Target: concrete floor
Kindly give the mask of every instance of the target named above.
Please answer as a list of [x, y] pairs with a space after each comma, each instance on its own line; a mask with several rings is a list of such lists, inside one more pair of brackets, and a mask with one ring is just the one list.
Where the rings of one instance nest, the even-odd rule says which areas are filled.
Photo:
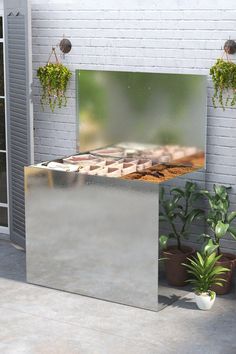
[[236, 354], [236, 295], [234, 289], [230, 295], [217, 298], [214, 308], [209, 312], [198, 311], [189, 293], [161, 311], [157, 313], [54, 290], [25, 283], [25, 254], [5, 241], [0, 241], [0, 354], [7, 354], [138, 354]]

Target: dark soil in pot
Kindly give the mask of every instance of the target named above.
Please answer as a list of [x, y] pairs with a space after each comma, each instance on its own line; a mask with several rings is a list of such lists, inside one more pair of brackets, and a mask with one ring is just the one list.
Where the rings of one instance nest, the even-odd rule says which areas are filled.
[[187, 272], [186, 267], [183, 266], [182, 263], [186, 263], [186, 258], [192, 256], [195, 252], [193, 248], [187, 246], [183, 246], [181, 247], [181, 251], [176, 247], [178, 246], [171, 246], [166, 249], [166, 250], [162, 252], [162, 255], [165, 260], [164, 260], [166, 276], [168, 283], [173, 286], [183, 286], [187, 285], [186, 281], [189, 277], [188, 273]]
[[236, 265], [236, 255], [228, 253], [223, 253], [221, 259], [216, 264], [227, 268], [231, 270], [230, 271], [225, 273], [226, 274], [219, 276], [222, 278], [226, 280], [226, 282], [223, 282], [223, 286], [222, 287], [217, 285], [213, 286], [212, 289], [212, 290], [216, 292], [217, 295], [223, 295], [229, 293], [232, 287], [232, 282], [234, 269]]

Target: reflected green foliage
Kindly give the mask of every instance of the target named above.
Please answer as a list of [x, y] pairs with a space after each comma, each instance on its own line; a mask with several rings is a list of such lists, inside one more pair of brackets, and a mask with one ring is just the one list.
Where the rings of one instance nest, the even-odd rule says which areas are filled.
[[151, 143], [155, 143], [157, 140], [161, 145], [170, 144], [178, 144], [181, 139], [180, 136], [181, 134], [176, 130], [165, 128], [161, 128], [151, 142]]
[[81, 151], [89, 150], [93, 139], [100, 142], [100, 147], [111, 143], [115, 144], [124, 141], [131, 141], [139, 143], [170, 144], [193, 146], [204, 149], [205, 143], [206, 86], [206, 81], [204, 76], [149, 73], [97, 71], [89, 70], [79, 70], [77, 74], [77, 92], [79, 112], [79, 118], [83, 124], [83, 128], [80, 133], [85, 135], [78, 140], [82, 141]]
[[[113, 76], [125, 91], [125, 94], [128, 96], [133, 107], [138, 112], [140, 111], [144, 112], [152, 102], [153, 96], [165, 98], [166, 96], [171, 103], [170, 106], [175, 115], [171, 118], [177, 118], [181, 116], [177, 113], [184, 110], [185, 102], [192, 99], [192, 95], [198, 93], [198, 80], [194, 77], [189, 77], [188, 81], [184, 75], [163, 74], [141, 73], [114, 72]], [[165, 105], [165, 99], [163, 103]]]
[[77, 85], [78, 85], [77, 89], [79, 100], [79, 105], [80, 111], [83, 117], [83, 113], [89, 114], [90, 118], [96, 120], [101, 121], [105, 120], [107, 115], [106, 108], [107, 103], [106, 90], [99, 74], [95, 75], [93, 71], [83, 71], [83, 75], [79, 75], [79, 80], [77, 80]]

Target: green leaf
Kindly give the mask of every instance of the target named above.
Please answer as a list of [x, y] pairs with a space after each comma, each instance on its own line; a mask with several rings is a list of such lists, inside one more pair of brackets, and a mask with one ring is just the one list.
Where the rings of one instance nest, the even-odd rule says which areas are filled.
[[204, 255], [209, 255], [216, 251], [219, 246], [220, 245], [215, 244], [211, 238], [207, 240], [206, 241], [203, 245], [202, 247], [202, 251]]
[[165, 216], [161, 214], [159, 214], [159, 220], [160, 222], [167, 221], [168, 221], [168, 218]]
[[230, 213], [227, 218], [228, 223], [232, 222], [236, 217], [236, 211], [234, 211]]
[[214, 184], [213, 189], [214, 187], [214, 192], [218, 195], [224, 198], [227, 194], [226, 187], [222, 185], [218, 185]]
[[192, 276], [188, 281], [192, 285], [194, 290], [198, 291], [199, 293], [204, 292], [208, 292], [212, 285], [219, 284], [225, 281], [224, 279], [219, 276], [223, 275], [226, 271], [230, 271], [228, 269], [219, 265], [216, 265], [216, 263], [220, 258], [222, 256], [217, 256], [215, 252], [208, 254], [200, 254], [198, 251], [196, 257], [188, 258], [187, 259], [189, 263], [182, 263], [187, 268], [187, 272]]
[[187, 221], [188, 223], [192, 223], [197, 217], [198, 219], [204, 216], [204, 211], [201, 209], [194, 209], [188, 214], [187, 219]]
[[159, 243], [162, 250], [166, 249], [167, 247], [167, 245], [169, 237], [166, 235], [161, 235], [159, 238]]
[[210, 290], [209, 289], [209, 293], [211, 300], [213, 300], [216, 294], [214, 291]]
[[203, 266], [204, 265], [204, 261], [200, 253], [198, 252], [197, 251], [197, 255], [200, 265]]
[[192, 197], [192, 201], [196, 201], [200, 199], [201, 197], [202, 199], [202, 194], [199, 192], [195, 192], [193, 196]]
[[236, 239], [236, 227], [230, 226], [229, 225], [228, 231], [231, 235], [232, 236]]
[[164, 187], [161, 187], [159, 195], [160, 201], [163, 201], [164, 199], [165, 191]]
[[201, 195], [207, 197], [210, 201], [212, 198], [212, 197], [209, 191], [205, 190], [200, 190], [199, 192]]
[[171, 188], [171, 193], [175, 193], [181, 195], [179, 196], [184, 197], [184, 191], [182, 189], [178, 188], [173, 188], [172, 190]]
[[173, 198], [172, 202], [173, 200], [173, 204], [175, 204], [176, 205], [182, 197], [179, 195], [174, 195]]
[[227, 223], [223, 223], [222, 221], [218, 221], [215, 228], [215, 233], [217, 238], [221, 238], [222, 237], [226, 235], [224, 234], [226, 234], [229, 227], [229, 224]]
[[196, 189], [196, 183], [195, 183], [188, 181], [187, 181], [185, 185], [185, 196], [188, 200], [190, 198], [195, 191]]

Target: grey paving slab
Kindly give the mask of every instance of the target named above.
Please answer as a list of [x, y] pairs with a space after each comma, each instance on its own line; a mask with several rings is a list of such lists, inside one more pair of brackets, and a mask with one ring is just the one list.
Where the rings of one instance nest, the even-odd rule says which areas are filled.
[[[0, 353], [7, 354], [30, 353], [97, 354], [196, 354], [236, 354], [235, 332], [236, 324], [236, 295], [235, 288], [230, 295], [217, 298], [213, 310], [208, 312], [199, 311], [196, 307], [190, 292], [161, 311], [157, 313], [77, 295], [45, 288], [29, 284], [16, 280], [18, 273], [20, 279], [23, 279], [22, 258], [22, 252], [17, 261], [12, 257], [11, 273], [7, 268], [5, 261], [10, 262], [7, 256], [21, 251], [9, 249], [10, 245], [5, 245], [0, 242], [0, 304]], [[4, 247], [6, 246], [6, 252], [4, 256]]]
[[79, 327], [65, 323], [47, 319], [46, 317], [36, 316], [8, 309], [3, 310], [0, 306], [1, 313], [0, 320], [0, 352], [3, 354], [112, 354], [110, 353], [119, 354], [127, 353], [132, 354], [144, 354], [148, 353], [153, 354], [157, 353], [157, 348], [151, 345], [146, 344], [114, 335], [110, 335], [94, 330]]
[[22, 281], [24, 282], [26, 281], [25, 268], [26, 267], [25, 262], [25, 252], [22, 250], [14, 246], [8, 241], [0, 240], [0, 278], [4, 278], [11, 279], [18, 281]]

